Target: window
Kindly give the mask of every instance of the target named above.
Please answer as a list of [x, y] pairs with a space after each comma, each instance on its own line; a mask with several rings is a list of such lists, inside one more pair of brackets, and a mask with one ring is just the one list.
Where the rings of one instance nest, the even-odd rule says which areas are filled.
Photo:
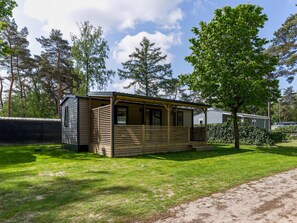
[[183, 111], [177, 111], [177, 126], [183, 126]]
[[123, 107], [117, 106], [116, 109], [116, 124], [123, 125], [127, 125], [127, 113], [128, 115], [127, 109], [128, 111], [127, 107]]
[[255, 126], [257, 125], [257, 120], [255, 119], [252, 120], [252, 125]]
[[151, 125], [161, 125], [162, 122], [161, 121], [162, 111], [160, 110], [152, 109], [151, 112]]
[[67, 105], [64, 109], [64, 127], [69, 127], [69, 110]]
[[146, 115], [146, 119], [145, 121], [146, 125], [162, 125], [162, 110], [158, 109], [146, 109], [146, 113], [145, 117]]

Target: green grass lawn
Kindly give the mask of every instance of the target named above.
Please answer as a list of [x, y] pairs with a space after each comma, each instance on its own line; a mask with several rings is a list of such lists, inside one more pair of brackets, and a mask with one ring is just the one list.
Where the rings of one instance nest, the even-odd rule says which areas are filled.
[[[242, 146], [241, 150], [236, 151], [229, 145], [215, 145], [214, 151], [200, 152], [186, 152], [150, 155], [130, 158], [108, 158], [88, 153], [76, 153], [60, 149], [60, 146], [0, 146], [0, 222], [111, 222], [124, 222], [145, 219], [161, 213], [178, 204], [217, 192], [254, 179], [297, 167], [297, 142], [281, 144], [277, 147], [266, 147]], [[41, 153], [33, 150], [37, 147], [42, 149]]]

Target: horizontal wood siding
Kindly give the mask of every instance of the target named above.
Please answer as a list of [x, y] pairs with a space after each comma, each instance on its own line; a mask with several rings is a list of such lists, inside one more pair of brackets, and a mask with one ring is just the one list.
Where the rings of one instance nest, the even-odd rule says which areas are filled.
[[[68, 144], [71, 145], [77, 145], [77, 105], [78, 101], [77, 98], [69, 98], [63, 103], [62, 108], [62, 143]], [[64, 123], [65, 113], [65, 107], [68, 106], [69, 119], [69, 123], [68, 127], [65, 127]]]
[[90, 132], [89, 121], [89, 101], [88, 99], [80, 98], [79, 101], [79, 124], [80, 132], [79, 130], [80, 138], [80, 145], [89, 145], [89, 136]]
[[111, 157], [112, 154], [111, 149], [111, 107], [110, 105], [106, 105], [95, 109], [92, 109], [91, 124], [91, 140], [90, 151], [104, 155]]
[[167, 144], [167, 138], [168, 130], [167, 126], [160, 126], [146, 125], [145, 128], [145, 144], [157, 144], [161, 145], [163, 144]]
[[189, 127], [184, 127], [170, 126], [170, 142], [168, 145], [168, 127], [164, 126], [133, 125], [115, 125], [114, 129], [115, 145], [115, 157], [131, 156], [145, 154], [149, 154], [166, 152], [175, 151], [182, 151], [189, 150], [192, 148], [190, 146]]
[[170, 129], [170, 139], [171, 143], [184, 143], [189, 141], [189, 127], [181, 126], [171, 126]]

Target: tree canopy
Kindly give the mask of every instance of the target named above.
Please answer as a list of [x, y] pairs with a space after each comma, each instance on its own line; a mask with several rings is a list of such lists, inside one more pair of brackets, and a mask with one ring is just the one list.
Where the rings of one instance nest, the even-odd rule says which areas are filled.
[[[0, 33], [7, 25], [6, 18], [12, 16], [12, 12], [13, 8], [17, 5], [15, 1], [13, 0], [0, 0]], [[0, 37], [0, 55], [3, 55], [4, 53], [7, 49], [6, 45]]]
[[[133, 86], [136, 88], [136, 94], [148, 96], [159, 96], [160, 87], [169, 85], [168, 79], [171, 79], [172, 75], [171, 63], [165, 63], [167, 55], [162, 55], [161, 48], [155, 47], [155, 43], [151, 43], [145, 36], [140, 43], [140, 48], [136, 48], [134, 52], [130, 56], [129, 54], [130, 59], [122, 64], [123, 68], [118, 70], [118, 74], [121, 79], [130, 79], [131, 83], [125, 88], [129, 88]], [[167, 84], [163, 83], [167, 80]]]
[[278, 59], [264, 52], [264, 46], [269, 42], [264, 38], [258, 36], [260, 28], [263, 28], [264, 24], [267, 19], [266, 15], [262, 13], [263, 8], [250, 4], [242, 4], [233, 8], [229, 6], [215, 10], [214, 18], [208, 23], [204, 22], [200, 22], [200, 28], [194, 27], [192, 30], [196, 37], [190, 39], [192, 54], [185, 59], [193, 65], [193, 72], [189, 74], [181, 75], [181, 81], [187, 84], [192, 90], [201, 92], [201, 96], [208, 103], [214, 105], [221, 106], [232, 112], [235, 138], [235, 148], [239, 148], [239, 139], [237, 118], [237, 114], [241, 107], [250, 105], [263, 106], [274, 96], [278, 96], [278, 81], [267, 78], [268, 74], [273, 71]]
[[59, 114], [60, 110], [60, 101], [62, 98], [64, 93], [71, 93], [74, 86], [78, 79], [77, 75], [73, 71], [73, 67], [71, 61], [71, 48], [67, 40], [63, 39], [63, 35], [60, 30], [52, 29], [50, 33], [49, 37], [36, 38], [39, 43], [44, 50], [40, 53], [42, 54], [36, 58], [40, 66], [39, 75], [42, 82], [55, 103], [56, 107], [56, 114]]
[[287, 18], [284, 24], [274, 33], [274, 37], [272, 41], [272, 45], [269, 47], [268, 52], [279, 57], [279, 62], [277, 68], [276, 77], [282, 76], [286, 77], [288, 82], [291, 83], [294, 79], [295, 74], [296, 76], [297, 70], [297, 12]]
[[88, 92], [90, 87], [94, 87], [96, 85], [98, 89], [103, 89], [106, 85], [109, 80], [114, 76], [115, 72], [106, 68], [106, 59], [108, 59], [108, 55], [109, 49], [107, 43], [102, 36], [103, 34], [101, 27], [95, 27], [86, 21], [78, 25], [79, 31], [80, 32], [78, 36], [74, 35], [71, 36], [73, 42], [72, 51], [72, 55], [74, 59], [76, 70], [80, 75], [82, 81], [81, 86], [78, 93], [86, 95]]

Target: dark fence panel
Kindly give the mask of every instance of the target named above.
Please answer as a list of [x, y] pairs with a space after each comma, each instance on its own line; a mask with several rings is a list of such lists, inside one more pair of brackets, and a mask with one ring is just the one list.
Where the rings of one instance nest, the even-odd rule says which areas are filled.
[[191, 128], [191, 141], [197, 141], [206, 142], [206, 128], [204, 127], [193, 127], [195, 128]]
[[7, 119], [0, 119], [0, 143], [15, 144], [41, 143], [61, 143], [61, 120], [52, 120], [46, 119], [48, 120], [34, 119], [11, 119], [5, 118]]

